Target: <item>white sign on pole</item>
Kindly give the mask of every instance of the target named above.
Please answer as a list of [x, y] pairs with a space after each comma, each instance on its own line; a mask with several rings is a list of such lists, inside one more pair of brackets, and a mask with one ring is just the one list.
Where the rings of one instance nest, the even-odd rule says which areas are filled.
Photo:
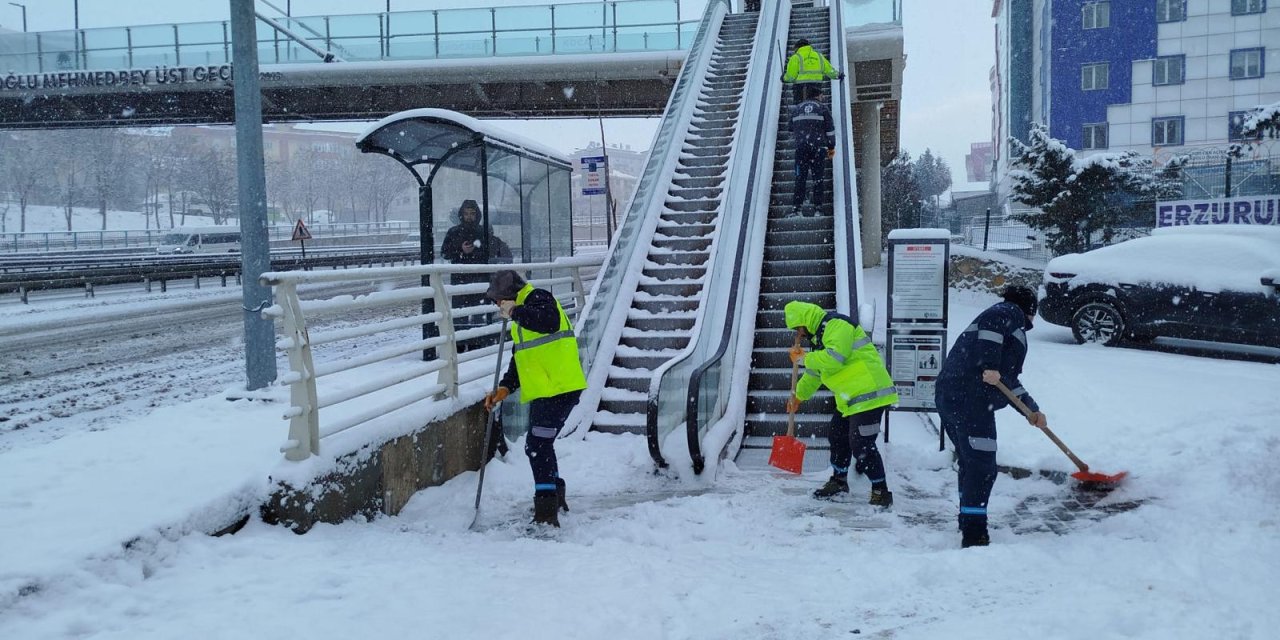
[[604, 182], [604, 171], [607, 164], [607, 156], [585, 156], [580, 159], [584, 180], [582, 192], [584, 196], [605, 194], [606, 190]]
[[890, 314], [888, 323], [908, 322], [944, 323], [946, 314], [946, 278], [947, 242], [915, 241], [892, 242], [889, 302]]

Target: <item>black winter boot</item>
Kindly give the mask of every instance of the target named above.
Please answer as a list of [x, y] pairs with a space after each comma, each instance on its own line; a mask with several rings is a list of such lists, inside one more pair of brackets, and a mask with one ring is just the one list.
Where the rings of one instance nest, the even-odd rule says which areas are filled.
[[824, 486], [814, 491], [813, 496], [819, 499], [827, 499], [832, 497], [839, 493], [849, 493], [849, 486], [846, 478], [834, 475], [829, 479]]
[[987, 531], [975, 532], [965, 531], [962, 535], [962, 548], [967, 548], [977, 546], [987, 546], [991, 543]]
[[567, 513], [570, 510], [566, 500], [566, 482], [561, 478], [557, 477], [555, 480], [556, 488], [556, 493], [558, 501], [558, 505], [559, 509]]
[[558, 498], [555, 492], [544, 492], [540, 491], [535, 493], [534, 500], [534, 514], [532, 524], [538, 524], [549, 525], [555, 527], [560, 527], [558, 520]]
[[893, 494], [886, 488], [877, 488], [873, 487], [870, 494], [869, 504], [885, 508], [891, 507], [893, 503]]

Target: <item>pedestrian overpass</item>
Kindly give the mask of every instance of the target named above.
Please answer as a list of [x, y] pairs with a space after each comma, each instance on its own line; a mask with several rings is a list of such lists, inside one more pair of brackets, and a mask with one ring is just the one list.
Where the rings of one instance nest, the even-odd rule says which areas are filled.
[[[493, 7], [304, 17], [257, 14], [264, 121], [372, 120], [413, 108], [443, 108], [482, 118], [658, 116], [662, 113], [696, 32], [707, 0], [617, 0], [554, 5]], [[230, 25], [225, 21], [0, 34], [0, 128], [37, 128], [227, 124], [234, 120]], [[850, 50], [869, 91], [883, 106], [887, 151], [897, 150], [897, 104], [902, 66], [900, 0], [844, 0], [850, 16]]]

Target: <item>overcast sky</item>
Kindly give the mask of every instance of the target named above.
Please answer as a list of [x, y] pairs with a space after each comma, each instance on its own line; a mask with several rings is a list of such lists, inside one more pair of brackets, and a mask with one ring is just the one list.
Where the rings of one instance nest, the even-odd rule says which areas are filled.
[[[929, 147], [951, 165], [954, 182], [960, 187], [965, 180], [964, 157], [971, 143], [990, 140], [991, 101], [988, 77], [994, 58], [991, 0], [904, 0], [904, 33], [907, 58], [903, 92], [901, 145], [915, 157]], [[29, 31], [47, 31], [73, 28], [77, 1], [80, 28], [93, 28], [226, 19], [231, 0], [26, 0]], [[600, 138], [599, 125], [594, 121], [541, 120], [529, 125], [512, 126], [522, 134], [570, 152]], [[293, 15], [318, 15], [348, 13], [371, 13], [386, 10], [388, 0], [266, 0]], [[606, 120], [605, 141], [648, 149], [657, 119]], [[389, 0], [392, 11], [447, 8], [462, 6], [498, 6], [522, 4], [549, 4], [544, 0]], [[21, 30], [21, 8], [0, 3], [0, 26]], [[270, 10], [259, 0], [259, 7], [270, 14]]]

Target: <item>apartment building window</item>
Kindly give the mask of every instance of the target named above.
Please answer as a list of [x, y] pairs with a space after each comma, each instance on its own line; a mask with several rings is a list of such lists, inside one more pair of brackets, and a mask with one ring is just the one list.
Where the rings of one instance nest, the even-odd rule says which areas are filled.
[[1232, 0], [1231, 7], [1232, 15], [1244, 15], [1262, 13], [1266, 11], [1266, 0]]
[[1235, 49], [1230, 52], [1230, 79], [1235, 80], [1239, 79], [1260, 78], [1264, 73], [1263, 66], [1264, 48]]
[[1084, 30], [1106, 28], [1110, 26], [1110, 2], [1094, 2], [1083, 5], [1082, 10], [1082, 25]]
[[1184, 117], [1180, 116], [1155, 118], [1152, 121], [1152, 146], [1171, 146], [1184, 144]]
[[1186, 18], [1186, 7], [1185, 0], [1156, 0], [1156, 21], [1162, 23], [1184, 21]]
[[1158, 57], [1154, 60], [1152, 84], [1158, 86], [1183, 84], [1185, 80], [1185, 55], [1180, 55]]
[[1252, 136], [1245, 137], [1242, 132], [1244, 123], [1252, 111], [1235, 111], [1229, 113], [1228, 120], [1228, 135], [1229, 141], [1249, 141], [1261, 139], [1261, 132], [1256, 133]]
[[1109, 72], [1109, 63], [1092, 63], [1082, 65], [1082, 71], [1081, 82], [1082, 90], [1088, 91], [1095, 90], [1100, 90], [1108, 88]]
[[1083, 124], [1083, 149], [1106, 149], [1108, 146], [1107, 136], [1108, 136], [1108, 123]]

